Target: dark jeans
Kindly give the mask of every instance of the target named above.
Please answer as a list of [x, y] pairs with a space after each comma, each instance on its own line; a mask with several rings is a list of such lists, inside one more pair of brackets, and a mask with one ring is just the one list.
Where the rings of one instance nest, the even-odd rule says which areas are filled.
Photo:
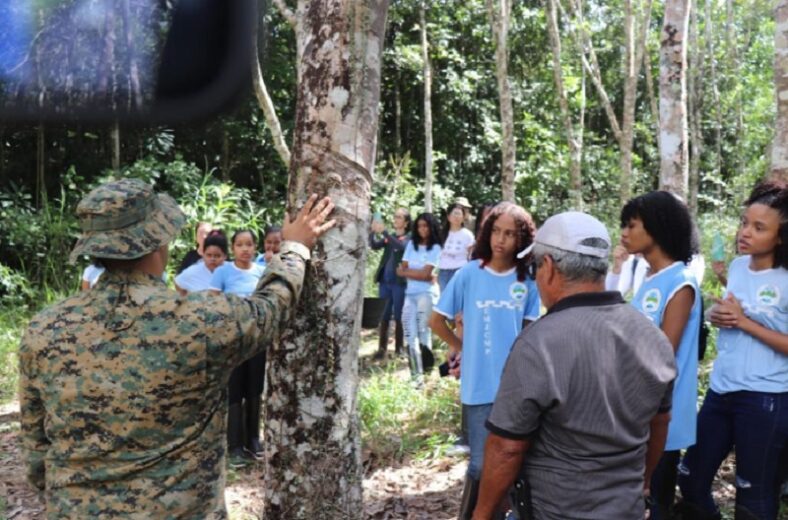
[[379, 285], [379, 297], [388, 299], [383, 312], [381, 323], [388, 325], [391, 320], [393, 315], [394, 320], [398, 322], [402, 322], [402, 313], [405, 297], [405, 286], [395, 282], [391, 283], [381, 282]]
[[698, 416], [697, 443], [688, 450], [679, 469], [679, 484], [684, 500], [697, 506], [712, 515], [717, 509], [711, 494], [711, 485], [719, 467], [730, 451], [735, 447], [736, 459], [736, 506], [763, 520], [772, 520], [776, 518], [778, 505], [777, 478], [780, 455], [788, 437], [788, 393], [735, 392], [724, 394], [719, 394], [709, 389]]
[[674, 502], [677, 479], [677, 470], [680, 459], [680, 450], [673, 450], [664, 452], [653, 472], [650, 485], [650, 492], [653, 503], [651, 510], [650, 520], [666, 520], [671, 518], [671, 508]]

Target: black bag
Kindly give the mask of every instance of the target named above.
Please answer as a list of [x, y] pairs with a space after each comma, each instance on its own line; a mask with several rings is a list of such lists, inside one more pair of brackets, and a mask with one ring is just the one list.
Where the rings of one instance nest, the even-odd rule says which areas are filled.
[[532, 508], [531, 493], [530, 487], [523, 472], [515, 481], [509, 492], [512, 507], [517, 513], [518, 520], [534, 520]]
[[701, 295], [700, 308], [700, 327], [698, 339], [698, 359], [699, 361], [703, 360], [706, 352], [710, 331], [707, 323], [705, 319], [705, 304]]
[[421, 345], [422, 367], [424, 373], [430, 372], [433, 368], [435, 364], [435, 359], [432, 351], [424, 345]]

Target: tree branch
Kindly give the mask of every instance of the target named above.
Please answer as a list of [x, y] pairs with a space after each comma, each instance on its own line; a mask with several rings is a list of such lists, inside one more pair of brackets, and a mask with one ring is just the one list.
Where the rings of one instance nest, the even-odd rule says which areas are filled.
[[256, 97], [265, 117], [266, 123], [272, 135], [274, 147], [285, 165], [289, 168], [291, 155], [285, 140], [283, 132], [272, 101], [267, 91], [261, 69], [257, 54], [255, 51], [253, 58], [252, 68], [253, 72], [253, 84]]

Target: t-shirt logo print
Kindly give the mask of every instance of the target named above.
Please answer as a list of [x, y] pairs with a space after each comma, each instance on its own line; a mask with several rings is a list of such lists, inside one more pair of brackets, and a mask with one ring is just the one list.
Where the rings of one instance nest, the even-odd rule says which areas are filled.
[[757, 302], [762, 305], [771, 306], [775, 305], [779, 302], [780, 298], [780, 293], [779, 289], [775, 286], [771, 285], [763, 285], [758, 289], [757, 294]]
[[641, 302], [642, 309], [646, 312], [651, 313], [657, 311], [660, 305], [662, 296], [660, 291], [655, 288], [649, 290], [645, 293]]
[[511, 298], [516, 301], [520, 301], [524, 300], [527, 295], [528, 290], [525, 284], [519, 281], [514, 283], [510, 286], [509, 291]]

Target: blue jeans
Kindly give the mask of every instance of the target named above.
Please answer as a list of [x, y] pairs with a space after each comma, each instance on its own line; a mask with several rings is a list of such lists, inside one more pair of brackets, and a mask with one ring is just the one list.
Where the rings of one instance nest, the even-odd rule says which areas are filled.
[[736, 508], [745, 510], [761, 520], [772, 520], [776, 518], [778, 505], [777, 478], [779, 456], [788, 439], [788, 393], [768, 393], [743, 391], [719, 394], [709, 388], [698, 417], [697, 443], [688, 450], [679, 468], [679, 484], [684, 500], [699, 507], [712, 515], [718, 510], [711, 495], [711, 485], [721, 463], [735, 446], [736, 455]]
[[393, 315], [394, 320], [398, 322], [402, 321], [402, 313], [405, 295], [405, 286], [396, 282], [391, 283], [381, 282], [379, 285], [379, 297], [388, 299], [383, 312], [381, 323], [388, 325], [391, 320]]
[[436, 297], [431, 291], [417, 294], [406, 295], [402, 315], [404, 332], [408, 347], [411, 376], [418, 380], [422, 377], [423, 371], [421, 351], [422, 344], [431, 351], [432, 348], [432, 338], [431, 331], [428, 325]]
[[442, 294], [451, 279], [454, 275], [459, 269], [439, 269], [438, 276], [438, 283], [440, 288], [441, 294]]
[[462, 405], [463, 413], [466, 419], [467, 427], [468, 442], [470, 450], [470, 458], [467, 471], [467, 475], [475, 480], [479, 480], [481, 476], [483, 465], [485, 444], [489, 433], [485, 424], [491, 412], [493, 404], [474, 405]]

